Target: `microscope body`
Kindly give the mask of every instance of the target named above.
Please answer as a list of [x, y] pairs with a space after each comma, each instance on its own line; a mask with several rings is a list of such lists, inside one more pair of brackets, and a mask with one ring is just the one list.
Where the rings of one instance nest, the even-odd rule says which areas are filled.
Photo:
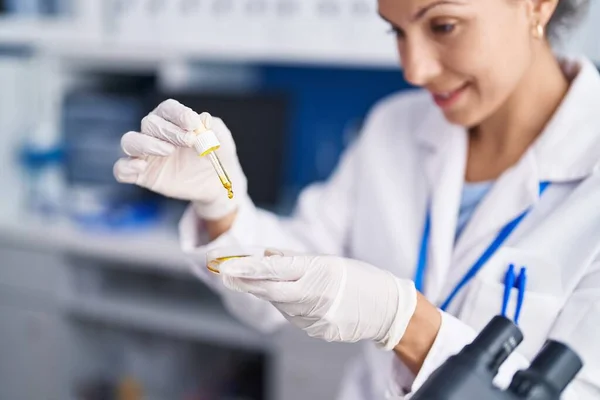
[[493, 381], [501, 365], [523, 339], [522, 333], [510, 320], [496, 315], [471, 344], [467, 345], [457, 354], [451, 357], [434, 372], [411, 399], [418, 400], [463, 400], [467, 399], [504, 400], [559, 400], [562, 392], [583, 366], [581, 360], [570, 348], [558, 342], [549, 339], [527, 369], [519, 371], [515, 374], [509, 387], [504, 390], [494, 386]]

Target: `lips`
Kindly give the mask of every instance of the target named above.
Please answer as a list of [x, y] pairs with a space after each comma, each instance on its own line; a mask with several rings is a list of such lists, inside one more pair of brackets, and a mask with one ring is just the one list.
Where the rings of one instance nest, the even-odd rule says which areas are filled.
[[454, 104], [461, 96], [465, 91], [465, 90], [470, 84], [466, 83], [455, 90], [440, 92], [442, 91], [432, 91], [432, 95], [436, 104], [442, 108], [446, 108]]

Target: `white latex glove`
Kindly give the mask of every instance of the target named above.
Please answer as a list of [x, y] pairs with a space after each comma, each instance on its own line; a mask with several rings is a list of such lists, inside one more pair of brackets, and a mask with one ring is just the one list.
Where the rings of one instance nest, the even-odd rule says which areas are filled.
[[[250, 293], [261, 299], [269, 301], [292, 323], [307, 332], [309, 336], [331, 341], [354, 342], [361, 340], [372, 340], [387, 350], [393, 349], [400, 341], [416, 308], [417, 294], [413, 281], [399, 279], [389, 272], [360, 261], [333, 256], [289, 255], [278, 255], [234, 259], [221, 264], [220, 269], [224, 285], [234, 291]], [[277, 250], [270, 253], [277, 254]]]
[[[119, 159], [114, 167], [114, 175], [119, 182], [135, 184], [169, 197], [191, 201], [198, 216], [204, 219], [215, 220], [223, 217], [234, 211], [240, 202], [247, 194], [247, 181], [237, 158], [235, 144], [231, 134], [221, 119], [211, 117], [208, 113], [198, 114], [175, 100], [170, 99], [163, 102], [141, 121], [141, 132], [128, 132], [121, 139], [122, 151], [130, 157]], [[192, 147], [196, 135], [193, 131], [204, 126], [213, 131], [222, 145], [216, 152], [233, 184], [234, 198], [229, 199], [208, 157], [200, 157]]]

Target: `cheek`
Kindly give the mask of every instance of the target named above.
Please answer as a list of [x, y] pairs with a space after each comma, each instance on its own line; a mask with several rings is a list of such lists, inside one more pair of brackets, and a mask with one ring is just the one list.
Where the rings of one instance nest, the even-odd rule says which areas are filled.
[[500, 29], [497, 25], [486, 29], [473, 27], [472, 31], [457, 42], [445, 52], [444, 57], [446, 68], [471, 83], [468, 99], [460, 111], [460, 115], [453, 116], [456, 122], [467, 125], [473, 125], [480, 122], [491, 114], [501, 106], [515, 89], [531, 61], [531, 51], [521, 32], [506, 34], [506, 29]]
[[[482, 57], [482, 61], [478, 66], [475, 78], [476, 83], [475, 88], [481, 102], [482, 108], [498, 108], [505, 102], [516, 89], [531, 63], [531, 54], [526, 45], [513, 41], [511, 46], [507, 43], [498, 44], [496, 54], [490, 54], [485, 58]], [[490, 112], [494, 110], [486, 110]]]

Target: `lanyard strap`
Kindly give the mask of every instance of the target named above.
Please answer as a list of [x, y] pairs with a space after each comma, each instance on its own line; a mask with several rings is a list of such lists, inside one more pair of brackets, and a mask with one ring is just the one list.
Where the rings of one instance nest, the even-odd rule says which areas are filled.
[[[453, 299], [460, 291], [478, 272], [504, 242], [530, 211], [531, 207], [522, 213], [503, 227], [497, 236], [490, 245], [477, 260], [456, 286], [440, 307], [441, 310], [445, 311]], [[417, 290], [422, 291], [424, 283], [424, 277], [427, 266], [428, 248], [431, 226], [431, 215], [429, 207], [428, 209], [425, 221], [417, 266], [414, 280]], [[549, 182], [541, 182], [539, 186], [540, 197], [551, 183]]]

